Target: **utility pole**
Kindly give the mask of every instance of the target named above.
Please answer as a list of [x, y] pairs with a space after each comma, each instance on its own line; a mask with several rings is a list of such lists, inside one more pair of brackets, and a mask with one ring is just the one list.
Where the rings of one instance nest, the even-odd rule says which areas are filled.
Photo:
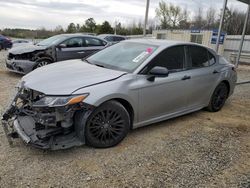
[[146, 8], [145, 17], [144, 23], [143, 36], [146, 37], [146, 32], [148, 21], [148, 16], [149, 8], [150, 0], [147, 0]]
[[224, 5], [223, 6], [222, 13], [221, 17], [220, 24], [219, 28], [218, 33], [216, 44], [216, 51], [218, 54], [219, 49], [219, 45], [220, 39], [221, 34], [224, 20], [225, 13], [227, 4], [227, 0], [224, 0]]
[[243, 46], [246, 32], [248, 20], [249, 20], [250, 9], [250, 5], [248, 5], [248, 7], [245, 20], [244, 24], [244, 28], [243, 28], [241, 40], [238, 53], [237, 55], [236, 64], [235, 63], [236, 67], [238, 67], [240, 59], [240, 58], [242, 51]]

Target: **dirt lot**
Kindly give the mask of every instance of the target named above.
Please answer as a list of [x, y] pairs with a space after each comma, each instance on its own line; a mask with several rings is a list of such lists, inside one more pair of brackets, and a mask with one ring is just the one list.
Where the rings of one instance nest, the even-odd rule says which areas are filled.
[[[97, 149], [86, 147], [82, 147], [61, 151], [43, 151], [26, 146], [21, 141], [17, 141], [14, 148], [9, 147], [3, 132], [2, 127], [0, 127], [0, 187], [120, 187], [239, 187], [250, 188], [250, 84], [246, 84], [237, 86], [235, 93], [227, 102], [223, 110], [217, 113], [210, 113], [205, 111], [201, 111], [171, 120], [135, 130], [131, 131], [127, 138], [118, 146], [108, 149]], [[4, 65], [4, 60], [5, 53], [0, 52], [0, 113], [6, 105], [16, 83], [22, 77], [16, 74], [7, 72]], [[250, 68], [245, 66], [239, 69], [240, 80], [250, 79]]]

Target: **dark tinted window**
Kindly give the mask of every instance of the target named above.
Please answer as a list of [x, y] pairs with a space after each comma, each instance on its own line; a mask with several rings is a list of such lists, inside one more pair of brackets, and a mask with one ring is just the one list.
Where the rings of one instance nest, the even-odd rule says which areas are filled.
[[172, 47], [163, 51], [158, 56], [153, 59], [151, 63], [147, 69], [147, 71], [151, 70], [153, 67], [157, 66], [166, 67], [170, 72], [174, 72], [179, 71], [184, 69], [185, 56], [184, 47], [182, 46], [175, 46], [177, 47]]
[[82, 47], [84, 46], [83, 41], [81, 37], [77, 37], [75, 38], [71, 38], [63, 42], [62, 44], [65, 44], [67, 48]]
[[121, 41], [126, 39], [122, 37], [114, 37], [114, 41]]
[[85, 38], [85, 40], [86, 46], [92, 47], [90, 46], [105, 46], [104, 42], [103, 41], [96, 38], [95, 38], [87, 37], [89, 38]]
[[105, 37], [105, 40], [110, 41], [108, 42], [113, 42], [114, 40], [112, 36], [107, 36], [109, 37]]
[[192, 68], [196, 68], [205, 67], [209, 66], [210, 64], [209, 65], [208, 53], [207, 49], [203, 48], [204, 47], [194, 46], [190, 46], [189, 48], [190, 60], [192, 64], [191, 65]]

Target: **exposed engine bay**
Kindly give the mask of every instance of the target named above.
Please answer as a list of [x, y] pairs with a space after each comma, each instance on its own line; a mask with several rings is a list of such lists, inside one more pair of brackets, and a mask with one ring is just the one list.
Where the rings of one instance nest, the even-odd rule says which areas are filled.
[[45, 95], [39, 92], [25, 88], [18, 88], [17, 93], [9, 106], [6, 111], [3, 115], [2, 122], [6, 135], [10, 144], [13, 145], [13, 139], [16, 138], [21, 137], [23, 141], [36, 147], [43, 149], [51, 149], [53, 150], [71, 148], [69, 147], [83, 145], [84, 143], [84, 138], [79, 138], [75, 132], [74, 121], [74, 116], [76, 112], [91, 112], [93, 109], [93, 107], [82, 102], [79, 102], [75, 104], [63, 106], [49, 107], [51, 106], [42, 106], [40, 101], [46, 98]]

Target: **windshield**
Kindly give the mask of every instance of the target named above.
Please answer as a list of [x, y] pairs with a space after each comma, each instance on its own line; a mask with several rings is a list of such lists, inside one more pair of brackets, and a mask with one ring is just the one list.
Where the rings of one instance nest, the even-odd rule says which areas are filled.
[[61, 35], [57, 35], [52, 37], [51, 37], [44, 40], [38, 43], [37, 45], [42, 46], [48, 46], [56, 44], [56, 43], [61, 41], [65, 39], [66, 37]]
[[157, 46], [155, 46], [147, 44], [136, 43], [130, 42], [123, 42], [109, 47], [87, 58], [87, 61], [92, 64], [99, 66], [116, 70], [120, 70], [128, 72], [132, 72], [148, 58], [157, 48]]

